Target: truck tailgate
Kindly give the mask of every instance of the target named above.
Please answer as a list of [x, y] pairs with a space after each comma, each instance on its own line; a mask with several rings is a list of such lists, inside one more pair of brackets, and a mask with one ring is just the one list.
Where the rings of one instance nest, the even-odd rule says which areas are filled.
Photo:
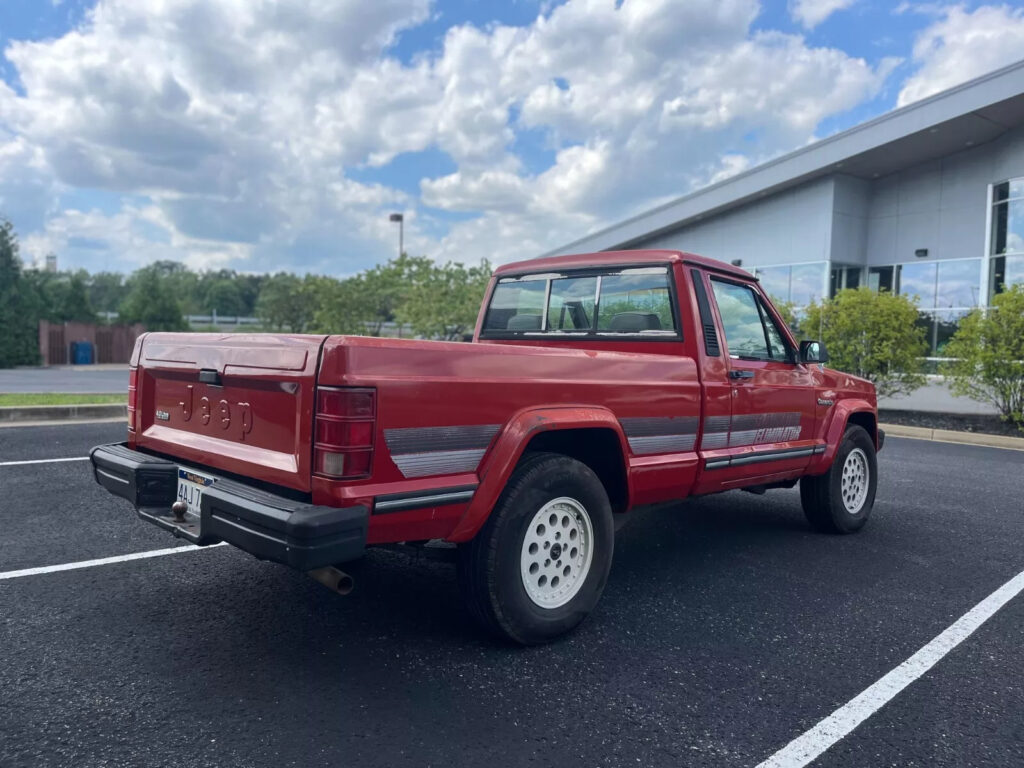
[[206, 466], [303, 491], [311, 489], [311, 453], [316, 374], [320, 348], [326, 336], [293, 335], [187, 334], [156, 333], [145, 336], [139, 360], [137, 407], [134, 426], [136, 446], [168, 455], [196, 468]]

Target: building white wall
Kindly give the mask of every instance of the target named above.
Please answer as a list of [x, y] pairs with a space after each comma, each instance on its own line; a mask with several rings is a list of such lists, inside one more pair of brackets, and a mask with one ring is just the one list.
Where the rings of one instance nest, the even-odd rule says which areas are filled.
[[817, 180], [696, 223], [632, 244], [630, 248], [662, 248], [686, 251], [726, 261], [741, 258], [745, 267], [829, 260], [832, 225], [833, 193], [834, 179], [826, 178]]
[[632, 248], [665, 248], [687, 251], [727, 261], [742, 259], [744, 268], [829, 260], [836, 264], [883, 265], [915, 261], [915, 249], [928, 248], [928, 259], [978, 258], [985, 255], [987, 185], [1015, 177], [1024, 177], [1024, 126], [988, 143], [872, 181], [841, 174], [819, 179], [695, 223], [630, 244]]
[[868, 194], [866, 250], [863, 261], [851, 263], [888, 264], [915, 261], [915, 249], [928, 248], [928, 259], [952, 259], [985, 256], [985, 246], [988, 185], [1013, 177], [1024, 176], [1024, 128], [1018, 128], [989, 143], [873, 181]]

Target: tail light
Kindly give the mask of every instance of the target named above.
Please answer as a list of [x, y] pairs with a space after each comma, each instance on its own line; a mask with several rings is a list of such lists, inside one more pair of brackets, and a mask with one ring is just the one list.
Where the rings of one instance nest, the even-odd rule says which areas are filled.
[[130, 367], [129, 372], [128, 397], [127, 407], [128, 425], [129, 432], [132, 433], [136, 430], [137, 389], [138, 371], [138, 367]]
[[368, 477], [371, 471], [376, 413], [375, 390], [360, 388], [340, 388], [318, 387], [314, 447], [314, 473], [337, 479], [352, 479]]

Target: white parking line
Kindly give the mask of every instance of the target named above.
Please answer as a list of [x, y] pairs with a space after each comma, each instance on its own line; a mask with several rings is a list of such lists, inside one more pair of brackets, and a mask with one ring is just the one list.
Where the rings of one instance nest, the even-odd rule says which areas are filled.
[[1007, 603], [1024, 590], [1024, 572], [1021, 572], [983, 600], [903, 663], [885, 675], [860, 694], [758, 765], [757, 768], [799, 768], [810, 763], [843, 738], [933, 666], [968, 637]]
[[190, 545], [90, 560], [4, 572], [0, 572], [0, 580], [12, 579], [28, 576], [80, 569], [123, 562], [203, 550], [224, 546], [222, 542], [206, 546]]
[[0, 462], [0, 466], [13, 466], [65, 462], [84, 461], [89, 460], [89, 456], [83, 457], [61, 458], [13, 461]]

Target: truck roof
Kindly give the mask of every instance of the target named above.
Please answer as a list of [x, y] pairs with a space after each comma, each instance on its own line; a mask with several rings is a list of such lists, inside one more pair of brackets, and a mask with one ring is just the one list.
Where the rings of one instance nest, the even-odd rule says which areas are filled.
[[751, 279], [752, 275], [745, 270], [716, 259], [680, 251], [659, 249], [608, 251], [532, 259], [510, 263], [499, 267], [493, 272], [497, 276], [533, 273], [556, 270], [642, 264], [683, 262], [693, 264], [704, 268]]

